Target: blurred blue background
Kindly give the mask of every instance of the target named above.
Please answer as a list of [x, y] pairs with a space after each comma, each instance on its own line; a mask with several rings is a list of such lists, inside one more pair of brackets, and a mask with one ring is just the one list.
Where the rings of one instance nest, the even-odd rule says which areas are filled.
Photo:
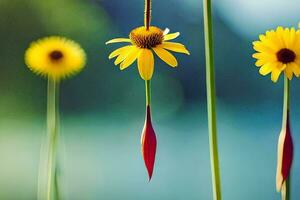
[[[86, 51], [88, 56], [87, 68], [79, 75], [62, 83], [60, 102], [61, 112], [61, 131], [64, 144], [60, 151], [63, 164], [60, 173], [61, 191], [64, 199], [81, 200], [92, 200], [96, 199], [113, 200], [125, 199], [132, 200], [212, 200], [206, 109], [204, 43], [201, 0], [153, 0], [153, 25], [181, 32], [181, 36], [176, 40], [185, 44], [191, 52], [191, 56], [177, 55], [180, 66], [174, 69], [157, 60], [153, 81], [153, 121], [158, 139], [157, 157], [153, 180], [149, 184], [140, 151], [140, 135], [144, 120], [144, 83], [139, 77], [136, 67], [133, 66], [122, 72], [107, 59], [109, 53], [119, 45], [104, 46], [105, 41], [115, 37], [127, 37], [131, 29], [143, 24], [143, 0], [0, 0], [0, 178], [0, 200], [36, 200], [39, 157], [41, 143], [46, 134], [46, 81], [32, 74], [24, 64], [23, 55], [30, 42], [39, 38], [50, 35], [62, 35], [78, 41]], [[299, 6], [300, 0], [254, 0], [250, 1], [238, 0], [215, 0], [213, 5], [217, 87], [217, 100], [219, 143], [222, 183], [224, 200], [273, 200], [280, 199], [280, 195], [275, 191], [275, 183], [277, 140], [281, 125], [282, 103], [282, 78], [274, 85], [269, 78], [260, 76], [252, 58], [252, 41], [267, 29], [274, 28], [278, 25], [289, 26], [296, 26], [300, 18]], [[300, 83], [295, 78], [292, 82], [291, 122], [295, 146], [295, 156], [292, 175], [292, 199], [300, 199], [300, 161], [299, 157], [300, 145]]]

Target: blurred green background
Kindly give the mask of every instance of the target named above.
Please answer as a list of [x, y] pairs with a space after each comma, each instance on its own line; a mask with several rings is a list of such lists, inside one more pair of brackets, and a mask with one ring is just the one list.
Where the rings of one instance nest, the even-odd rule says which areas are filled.
[[[46, 134], [46, 81], [30, 72], [24, 64], [23, 55], [30, 42], [42, 37], [52, 35], [61, 35], [76, 40], [86, 51], [89, 59], [85, 70], [77, 76], [62, 83], [60, 100], [61, 114], [61, 132], [63, 136], [64, 146], [61, 150], [62, 167], [60, 172], [61, 190], [64, 199], [81, 200], [103, 199], [108, 200], [185, 200], [212, 200], [207, 128], [205, 86], [205, 73], [202, 12], [202, 0], [153, 0], [153, 24], [162, 28], [168, 27], [173, 31], [181, 31], [181, 36], [176, 40], [185, 44], [191, 52], [191, 56], [177, 55], [180, 66], [174, 69], [156, 59], [155, 73], [153, 79], [153, 121], [158, 139], [157, 157], [153, 180], [149, 184], [140, 151], [140, 135], [144, 120], [144, 82], [140, 79], [135, 65], [122, 72], [107, 57], [118, 45], [105, 46], [105, 41], [117, 37], [127, 37], [131, 29], [143, 24], [143, 0], [4, 0], [0, 0], [0, 190], [0, 200], [36, 200], [39, 157], [41, 143]], [[214, 20], [216, 65], [219, 144], [223, 191], [224, 199], [241, 200], [271, 200], [280, 199], [280, 195], [275, 191], [277, 139], [281, 127], [282, 97], [282, 77], [276, 85], [270, 81], [270, 77], [260, 76], [251, 56], [253, 52], [251, 42], [267, 29], [274, 28], [278, 25], [289, 26], [296, 26], [300, 18], [299, 6], [300, 0], [255, 0], [251, 1], [233, 0], [214, 0]], [[300, 171], [299, 147], [300, 141], [300, 85], [299, 80], [294, 79], [292, 85], [292, 128], [295, 145], [295, 156], [292, 179], [292, 199], [299, 199]]]

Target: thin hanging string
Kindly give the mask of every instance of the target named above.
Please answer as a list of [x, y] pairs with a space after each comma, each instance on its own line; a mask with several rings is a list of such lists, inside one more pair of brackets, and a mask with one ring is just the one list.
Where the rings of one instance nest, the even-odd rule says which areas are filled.
[[151, 21], [151, 5], [152, 7], [151, 3], [152, 4], [151, 0], [145, 0], [145, 9], [144, 20], [144, 24], [147, 30], [149, 30], [150, 25]]
[[[145, 9], [144, 20], [144, 24], [147, 30], [149, 30], [150, 25], [151, 21], [151, 12], [152, 0], [145, 0]], [[146, 96], [146, 106], [150, 106], [151, 102], [150, 87], [150, 80], [146, 80], [145, 82]]]

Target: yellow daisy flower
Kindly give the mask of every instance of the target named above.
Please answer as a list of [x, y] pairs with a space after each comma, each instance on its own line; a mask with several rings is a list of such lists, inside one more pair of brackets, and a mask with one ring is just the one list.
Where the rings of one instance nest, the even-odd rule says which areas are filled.
[[300, 32], [295, 30], [294, 28], [287, 28], [279, 27], [275, 30], [267, 31], [265, 35], [260, 35], [259, 38], [261, 40], [253, 42], [253, 48], [258, 52], [253, 54], [253, 57], [257, 59], [256, 66], [260, 68], [259, 73], [265, 76], [271, 72], [271, 80], [276, 83], [282, 71], [290, 81], [294, 75], [299, 77], [300, 73]]
[[109, 59], [117, 57], [114, 63], [116, 65], [120, 64], [120, 69], [123, 70], [127, 68], [137, 60], [138, 65], [138, 69], [141, 77], [145, 80], [150, 80], [153, 74], [154, 68], [154, 58], [152, 50], [156, 53], [156, 55], [166, 63], [172, 67], [176, 67], [178, 63], [176, 59], [168, 50], [189, 55], [189, 51], [185, 47], [183, 44], [172, 42], [167, 42], [178, 37], [180, 34], [179, 32], [168, 34], [169, 28], [163, 31], [159, 28], [154, 26], [150, 26], [148, 31], [145, 26], [139, 27], [131, 31], [129, 38], [117, 38], [111, 40], [105, 43], [107, 44], [123, 42], [131, 43], [131, 44], [120, 48], [114, 51], [109, 55]]
[[30, 46], [27, 50], [25, 54], [25, 62], [29, 69], [35, 73], [39, 75], [45, 76], [51, 78], [56, 81], [76, 73], [83, 69], [86, 61], [86, 56], [84, 51], [78, 44], [71, 40], [61, 37], [55, 36], [47, 37], [34, 42]]

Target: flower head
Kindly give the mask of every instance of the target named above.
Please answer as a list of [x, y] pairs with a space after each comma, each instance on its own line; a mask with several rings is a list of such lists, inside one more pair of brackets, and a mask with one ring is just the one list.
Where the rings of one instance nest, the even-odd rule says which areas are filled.
[[271, 72], [271, 80], [276, 83], [282, 71], [285, 75], [290, 81], [294, 75], [299, 78], [300, 72], [300, 31], [297, 31], [293, 28], [287, 28], [279, 27], [275, 30], [271, 30], [259, 36], [259, 41], [253, 42], [253, 48], [258, 52], [253, 54], [253, 57], [257, 59], [256, 66], [260, 68], [259, 73], [265, 76]]
[[154, 26], [150, 26], [148, 30], [146, 27], [139, 27], [132, 30], [128, 38], [118, 38], [110, 40], [105, 44], [124, 42], [131, 43], [131, 44], [120, 48], [114, 51], [109, 55], [109, 59], [117, 57], [114, 63], [116, 65], [120, 65], [120, 69], [122, 70], [128, 67], [132, 64], [137, 60], [138, 65], [138, 69], [141, 77], [145, 80], [150, 80], [153, 74], [154, 68], [154, 61], [153, 50], [159, 58], [172, 67], [176, 67], [178, 64], [176, 59], [168, 50], [189, 55], [189, 51], [182, 44], [168, 41], [176, 38], [181, 34], [179, 32], [170, 34], [168, 34], [169, 30], [163, 31], [159, 28]]
[[68, 76], [73, 75], [79, 72], [84, 67], [86, 60], [85, 52], [83, 50], [78, 44], [71, 40], [61, 37], [55, 36], [47, 37], [34, 42], [30, 46], [27, 50], [25, 54], [25, 62], [29, 69], [35, 73], [39, 75], [46, 76], [53, 79], [53, 80], [57, 81]]

